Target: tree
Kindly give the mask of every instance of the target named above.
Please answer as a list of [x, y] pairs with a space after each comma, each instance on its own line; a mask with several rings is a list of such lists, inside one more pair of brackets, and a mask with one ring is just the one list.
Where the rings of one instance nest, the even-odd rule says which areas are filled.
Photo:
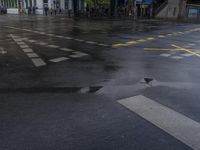
[[103, 7], [111, 5], [110, 4], [110, 0], [86, 0], [86, 3], [91, 7]]

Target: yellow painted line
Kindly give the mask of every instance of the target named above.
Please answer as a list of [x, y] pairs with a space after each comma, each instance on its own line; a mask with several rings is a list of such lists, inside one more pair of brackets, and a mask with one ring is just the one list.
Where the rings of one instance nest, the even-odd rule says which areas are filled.
[[189, 49], [184, 48], [176, 45], [174, 44], [170, 45], [178, 49], [182, 49], [187, 52], [195, 55], [199, 57], [200, 57], [200, 54], [194, 52]]
[[134, 44], [138, 44], [139, 43], [135, 41], [131, 41], [126, 43], [127, 44], [132, 44], [130, 45]]
[[143, 39], [139, 39], [139, 40], [136, 41], [138, 42], [145, 42], [147, 40]]
[[111, 46], [115, 47], [119, 47], [126, 46], [126, 44], [120, 43], [118, 44], [114, 44]]
[[169, 47], [169, 49], [157, 48], [144, 48], [144, 50], [148, 50], [157, 51], [164, 51], [162, 50], [167, 51], [182, 51], [183, 49], [178, 48], [174, 49], [170, 49]]
[[[131, 41], [124, 43], [120, 43], [112, 44], [112, 47], [123, 47], [132, 45], [137, 44], [141, 43], [139, 42], [144, 42], [152, 40], [156, 40], [157, 38], [152, 37], [148, 37], [145, 39], [139, 39], [135, 41]], [[182, 34], [189, 33], [195, 31], [200, 31], [200, 28], [196, 28], [194, 29], [193, 29], [181, 32], [175, 32], [164, 35], [157, 35], [158, 38], [165, 38], [167, 36], [177, 35]], [[168, 50], [167, 48], [166, 50]], [[173, 50], [172, 48], [171, 50]], [[176, 50], [178, 50], [177, 48]], [[179, 50], [181, 50], [180, 48]]]

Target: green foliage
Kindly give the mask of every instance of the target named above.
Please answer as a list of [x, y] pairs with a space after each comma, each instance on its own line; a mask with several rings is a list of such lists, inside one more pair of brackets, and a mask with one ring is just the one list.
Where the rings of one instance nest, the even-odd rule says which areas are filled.
[[91, 7], [97, 7], [106, 6], [110, 5], [110, 0], [86, 0], [86, 3]]

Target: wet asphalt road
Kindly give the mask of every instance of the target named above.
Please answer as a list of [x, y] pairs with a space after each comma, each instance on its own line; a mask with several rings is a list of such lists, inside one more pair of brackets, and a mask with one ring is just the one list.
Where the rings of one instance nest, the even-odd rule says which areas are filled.
[[[91, 20], [75, 20], [63, 17], [52, 17], [0, 16], [0, 131], [0, 150], [104, 150], [191, 150], [190, 146], [154, 125], [146, 119], [120, 105], [117, 100], [138, 95], [143, 95], [195, 121], [200, 123], [200, 69], [200, 36], [199, 24], [192, 24], [158, 21], [141, 21], [135, 22], [131, 21]], [[143, 80], [145, 78], [155, 79], [147, 85]]]

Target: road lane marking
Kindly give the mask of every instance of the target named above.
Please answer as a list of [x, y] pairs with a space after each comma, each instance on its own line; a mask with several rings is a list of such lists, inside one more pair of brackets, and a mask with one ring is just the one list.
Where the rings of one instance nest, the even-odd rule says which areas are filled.
[[30, 48], [25, 48], [21, 50], [26, 53], [30, 53], [34, 51]]
[[83, 42], [87, 44], [96, 45], [105, 47], [109, 47], [111, 46], [103, 43], [99, 43], [94, 41], [89, 41], [76, 38], [65, 36], [58, 35], [54, 34], [50, 34], [43, 32], [30, 30], [28, 29], [20, 28], [9, 26], [4, 26], [4, 27], [17, 30], [25, 31], [38, 34], [46, 36], [47, 36], [63, 39], [72, 40], [80, 42]]
[[166, 57], [170, 57], [171, 55], [172, 54], [168, 54], [164, 53], [165, 54], [160, 54], [160, 56]]
[[44, 66], [47, 64], [40, 58], [38, 54], [34, 53], [34, 52], [31, 48], [30, 49], [28, 45], [25, 45], [27, 44], [23, 42], [19, 42], [18, 39], [20, 37], [15, 36], [12, 34], [10, 34], [11, 38], [17, 43], [15, 44], [18, 44], [22, 50], [27, 56], [27, 57], [31, 58], [32, 63], [37, 67]]
[[5, 55], [3, 54], [7, 54], [7, 50], [6, 52], [3, 47], [0, 47], [0, 54]]
[[172, 59], [178, 59], [176, 60], [180, 59], [183, 59], [183, 57], [179, 56], [171, 56]]
[[55, 58], [50, 60], [50, 61], [55, 63], [67, 60], [69, 60], [69, 58], [65, 57], [61, 57], [59, 58]]
[[165, 36], [163, 35], [158, 35], [159, 38], [165, 38]]
[[38, 54], [34, 53], [27, 53], [27, 56], [30, 58], [39, 58]]
[[157, 51], [182, 51], [184, 49], [178, 48], [174, 48], [176, 49], [172, 48], [174, 49], [170, 48], [165, 48], [167, 49], [163, 48], [144, 48], [144, 50]]
[[32, 59], [31, 59], [34, 64], [36, 67], [45, 66], [47, 64], [40, 58], [34, 58]]
[[200, 54], [194, 52], [189, 49], [184, 48], [176, 45], [174, 44], [170, 45], [178, 49], [181, 49], [189, 53], [196, 55], [198, 57], [200, 57]]
[[169, 134], [195, 150], [200, 150], [200, 123], [193, 120], [169, 108], [152, 100], [141, 95], [137, 96], [124, 99], [119, 100], [118, 102], [125, 107], [134, 112], [140, 116], [153, 124], [159, 128], [163, 130]]
[[190, 53], [184, 53], [186, 54], [181, 54], [181, 56], [188, 57], [195, 55]]
[[[47, 47], [52, 48], [57, 48], [62, 51], [64, 51], [72, 54], [70, 55], [69, 56], [69, 57], [74, 58], [78, 58], [83, 57], [88, 55], [88, 54], [81, 52], [77, 51], [67, 48], [61, 47], [57, 45], [47, 45], [49, 44], [41, 41], [32, 40], [35, 42], [33, 43], [38, 45]], [[33, 49], [31, 49], [28, 47], [26, 48], [21, 49], [26, 53], [34, 52], [31, 50]], [[27, 37], [25, 41], [30, 42], [31, 40], [30, 41]], [[26, 45], [24, 42], [23, 45]], [[20, 38], [19, 36], [18, 38]], [[56, 58], [55, 60], [57, 60]]]
[[55, 45], [48, 45], [49, 48], [59, 48], [59, 46]]
[[82, 52], [76, 51], [77, 52], [73, 52], [73, 54], [69, 56], [72, 58], [77, 58], [85, 56], [88, 56], [88, 54]]
[[140, 40], [136, 40], [136, 42], [146, 42], [146, 40], [144, 39], [138, 39]]
[[74, 50], [66, 48], [59, 48], [60, 50], [68, 52], [73, 52]]
[[[138, 42], [137, 44], [144, 42], [158, 40], [156, 39], [162, 38], [166, 38], [166, 37], [179, 35], [186, 34], [184, 32], [186, 31], [181, 32], [180, 30], [179, 32], [167, 33], [164, 35], [165, 34], [161, 35], [157, 35], [156, 37], [152, 37], [144, 39], [139, 39], [135, 41]], [[114, 48], [128, 46], [136, 44], [137, 43], [132, 43], [131, 45], [131, 41], [127, 41], [129, 42], [121, 43], [116, 43], [112, 44], [113, 49]], [[189, 32], [200, 31], [200, 29], [195, 29]]]
[[29, 48], [29, 46], [24, 44], [25, 45], [20, 45], [19, 43], [19, 45], [22, 49], [27, 48]]

